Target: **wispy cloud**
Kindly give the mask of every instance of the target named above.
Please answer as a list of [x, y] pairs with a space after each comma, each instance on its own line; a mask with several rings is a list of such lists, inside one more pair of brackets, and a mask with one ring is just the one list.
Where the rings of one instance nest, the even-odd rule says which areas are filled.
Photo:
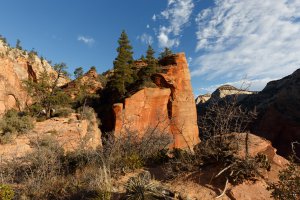
[[137, 36], [137, 39], [141, 41], [141, 42], [145, 44], [150, 45], [153, 43], [153, 37], [150, 35], [146, 33], [141, 34], [143, 35]]
[[196, 49], [199, 53], [198, 58], [194, 59], [194, 65], [198, 68], [192, 71], [192, 76], [200, 76], [205, 77], [210, 80], [217, 80], [221, 77], [236, 81], [246, 76], [251, 80], [256, 80], [257, 89], [261, 89], [265, 83], [273, 79], [287, 75], [291, 73], [300, 66], [300, 1], [294, 0], [226, 0], [215, 0], [215, 6], [201, 11], [196, 18], [196, 22], [198, 29], [197, 34], [197, 45]]
[[92, 46], [95, 42], [94, 38], [89, 37], [85, 36], [78, 36], [77, 39], [78, 41], [82, 42], [87, 45], [90, 46]]
[[[186, 25], [188, 24], [191, 15], [194, 7], [194, 4], [192, 0], [168, 0], [168, 4], [167, 8], [163, 11], [161, 12], [160, 17], [165, 20], [167, 20], [168, 25], [164, 26], [160, 26], [157, 37], [158, 38], [159, 46], [162, 47], [169, 47], [178, 46], [180, 43], [180, 33], [182, 32], [182, 28]], [[157, 19], [156, 15], [153, 16], [154, 17], [155, 16], [155, 20]]]

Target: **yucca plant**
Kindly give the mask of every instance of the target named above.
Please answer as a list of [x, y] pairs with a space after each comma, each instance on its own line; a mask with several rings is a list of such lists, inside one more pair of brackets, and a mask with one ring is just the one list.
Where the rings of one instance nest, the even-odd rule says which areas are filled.
[[163, 195], [159, 190], [158, 185], [152, 180], [151, 179], [151, 175], [148, 173], [143, 173], [136, 177], [130, 178], [126, 184], [125, 183], [126, 195], [126, 199], [129, 200], [144, 200], [159, 199], [164, 196]]

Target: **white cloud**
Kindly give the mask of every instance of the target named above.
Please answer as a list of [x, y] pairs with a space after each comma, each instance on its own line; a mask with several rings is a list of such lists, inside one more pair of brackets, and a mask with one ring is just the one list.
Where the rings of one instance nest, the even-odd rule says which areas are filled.
[[215, 81], [221, 78], [229, 79], [235, 81], [239, 80], [245, 76], [254, 81], [255, 86], [250, 88], [262, 89], [266, 82], [290, 74], [300, 66], [300, 0], [216, 0], [215, 1], [216, 7], [203, 10], [199, 13], [196, 19], [196, 23], [198, 27], [197, 36], [197, 45], [196, 50], [201, 54], [194, 61], [194, 65], [198, 68], [192, 71], [192, 76], [200, 76], [205, 77], [209, 80]]
[[143, 43], [148, 44], [146, 45], [151, 45], [153, 42], [153, 37], [152, 36], [145, 33], [144, 32], [141, 36], [137, 36], [138, 41], [139, 40]]
[[[169, 47], [178, 46], [180, 43], [179, 39], [180, 37], [180, 33], [182, 32], [182, 28], [188, 23], [194, 7], [193, 1], [191, 0], [168, 0], [168, 4], [167, 8], [163, 11], [161, 13], [161, 17], [166, 20], [168, 20], [168, 25], [166, 26], [162, 26], [159, 28], [159, 32], [157, 36], [159, 42], [159, 46], [162, 47]], [[156, 20], [156, 15], [155, 18]]]
[[90, 46], [94, 44], [95, 42], [95, 40], [93, 38], [84, 36], [78, 36], [77, 39], [78, 41], [82, 42], [87, 45]]
[[148, 25], [147, 23], [146, 28], [149, 29], [150, 27], [149, 23]]

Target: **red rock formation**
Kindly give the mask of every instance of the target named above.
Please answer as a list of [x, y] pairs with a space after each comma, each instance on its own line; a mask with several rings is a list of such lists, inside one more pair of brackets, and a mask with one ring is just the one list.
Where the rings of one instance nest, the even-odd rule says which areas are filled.
[[[45, 69], [50, 73], [56, 73], [48, 63], [44, 60], [41, 60], [37, 55], [30, 56], [27, 52], [16, 49], [9, 47], [0, 40], [0, 116], [7, 110], [13, 108], [21, 110], [23, 109], [28, 101], [27, 93], [24, 90], [22, 86], [22, 81], [32, 79], [30, 80], [36, 81], [40, 73]], [[69, 80], [62, 78], [59, 83], [61, 85]]]
[[127, 130], [138, 132], [141, 136], [151, 129], [155, 128], [159, 131], [164, 132], [166, 129], [169, 130], [170, 123], [169, 121], [167, 107], [170, 95], [170, 89], [146, 88], [139, 91], [130, 97], [125, 99], [124, 108], [122, 103], [114, 104], [113, 108], [115, 113], [116, 122], [115, 123], [115, 134], [121, 134]]
[[190, 75], [187, 62], [184, 53], [179, 53], [168, 57], [160, 61], [163, 67], [163, 73], [160, 73], [153, 76], [153, 80], [160, 88], [146, 88], [138, 92], [125, 100], [124, 109], [122, 104], [115, 104], [114, 108], [116, 120], [115, 127], [115, 131], [118, 135], [126, 127], [138, 131], [139, 133], [144, 132], [150, 127], [154, 126], [159, 122], [163, 129], [173, 136], [174, 140], [173, 147], [178, 148], [191, 148], [196, 144], [200, 142], [198, 132], [196, 108], [190, 80]]
[[104, 88], [99, 80], [99, 76], [96, 70], [97, 69], [91, 68], [90, 70], [81, 77], [80, 77], [77, 79], [69, 82], [61, 87], [65, 92], [66, 92], [74, 99], [78, 93], [80, 89], [79, 86], [80, 88], [79, 83], [81, 86], [85, 86], [86, 92], [88, 92], [90, 94], [96, 94], [98, 90]]

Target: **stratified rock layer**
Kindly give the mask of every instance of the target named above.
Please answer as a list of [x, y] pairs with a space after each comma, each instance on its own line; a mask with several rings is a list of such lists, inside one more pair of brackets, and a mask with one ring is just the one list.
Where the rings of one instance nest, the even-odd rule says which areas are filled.
[[191, 80], [187, 62], [184, 52], [167, 57], [160, 61], [163, 69], [163, 73], [155, 74], [152, 79], [159, 88], [145, 88], [125, 100], [125, 104], [115, 104], [114, 109], [116, 121], [115, 126], [116, 135], [126, 129], [134, 130], [141, 134], [145, 133], [146, 131], [155, 127], [159, 123], [160, 128], [172, 135], [174, 140], [172, 147], [177, 148], [191, 148], [196, 144], [200, 142], [198, 132], [196, 108], [190, 80]]

